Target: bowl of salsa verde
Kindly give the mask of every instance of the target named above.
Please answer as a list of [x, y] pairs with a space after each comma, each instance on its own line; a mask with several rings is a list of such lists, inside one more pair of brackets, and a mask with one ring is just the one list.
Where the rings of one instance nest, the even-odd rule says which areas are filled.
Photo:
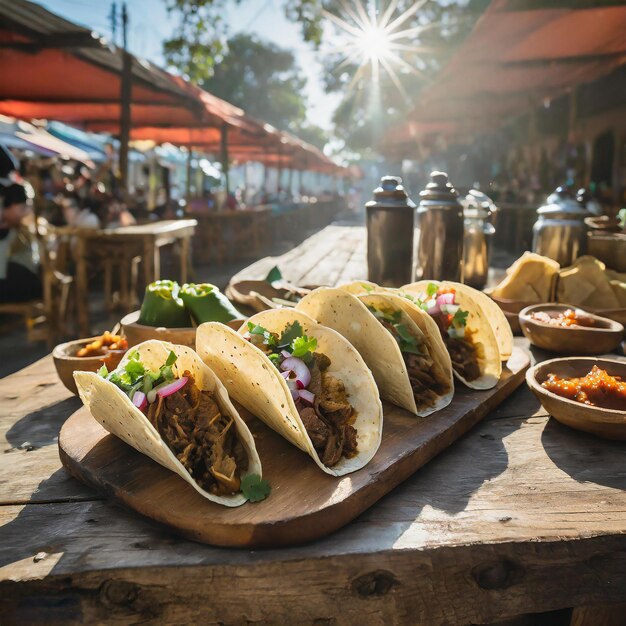
[[538, 364], [527, 371], [526, 380], [531, 390], [551, 416], [565, 425], [609, 439], [626, 440], [626, 361], [579, 357], [548, 360]]
[[520, 325], [523, 333], [534, 346], [554, 353], [589, 356], [603, 354], [613, 351], [620, 343], [623, 337], [624, 329], [623, 325], [609, 318], [605, 318], [574, 306], [553, 303], [525, 307], [519, 314]]

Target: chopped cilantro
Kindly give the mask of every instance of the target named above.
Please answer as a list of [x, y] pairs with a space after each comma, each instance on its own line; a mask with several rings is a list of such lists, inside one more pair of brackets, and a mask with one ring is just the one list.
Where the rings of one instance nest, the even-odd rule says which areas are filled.
[[256, 502], [261, 501], [268, 497], [271, 491], [271, 488], [267, 480], [263, 479], [257, 474], [249, 474], [242, 479], [241, 484], [241, 489], [244, 496], [251, 502]]
[[247, 325], [249, 334], [254, 335], [260, 335], [264, 337], [264, 343], [270, 346], [277, 346], [275, 335], [268, 330], [263, 327], [259, 325], [255, 325], [254, 323], [248, 322]]
[[451, 324], [456, 327], [464, 327], [467, 323], [467, 319], [469, 312], [463, 310], [459, 308], [454, 315]]
[[407, 353], [423, 354], [417, 339], [411, 333], [407, 325], [402, 320], [402, 310], [388, 311], [382, 311], [369, 306], [370, 311], [380, 320], [386, 322], [386, 327], [394, 337], [398, 343], [401, 351]]
[[170, 352], [167, 359], [165, 363], [165, 366], [171, 366], [175, 363], [177, 359], [177, 355], [172, 351], [170, 351]]
[[426, 293], [429, 298], [433, 298], [437, 293], [439, 288], [439, 286], [435, 283], [430, 282], [427, 286], [426, 291]]
[[282, 274], [280, 270], [277, 266], [274, 266], [269, 272], [264, 280], [270, 284], [276, 281], [278, 281], [282, 279]]
[[278, 368], [283, 358], [281, 354], [279, 353], [273, 353], [268, 355], [268, 357], [273, 364]]
[[306, 361], [309, 360], [311, 355], [315, 350], [317, 346], [317, 338], [310, 338], [305, 335], [294, 339], [291, 345], [292, 356], [300, 358]]
[[297, 320], [292, 323], [287, 325], [283, 331], [278, 342], [278, 347], [287, 347], [291, 345], [293, 341], [303, 335], [303, 330], [299, 322]]
[[108, 374], [108, 370], [106, 364], [103, 364], [99, 369], [97, 373], [98, 373], [99, 376], [106, 378]]
[[363, 283], [362, 282], [361, 286], [367, 293], [371, 293], [375, 288], [374, 286]]

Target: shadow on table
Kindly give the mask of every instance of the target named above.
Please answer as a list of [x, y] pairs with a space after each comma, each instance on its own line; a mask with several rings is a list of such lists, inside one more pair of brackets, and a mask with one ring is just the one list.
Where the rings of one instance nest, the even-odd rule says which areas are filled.
[[55, 444], [61, 427], [68, 417], [78, 409], [82, 404], [79, 398], [74, 396], [40, 409], [26, 415], [15, 423], [6, 433], [6, 439], [15, 449], [30, 443], [36, 448]]
[[522, 426], [524, 420], [519, 418], [491, 420], [477, 426], [420, 469], [412, 476], [356, 519], [354, 524], [343, 529], [326, 539], [334, 545], [338, 542], [351, 544], [356, 548], [363, 545], [376, 545], [378, 550], [392, 548], [410, 527], [420, 524], [420, 518], [424, 519], [424, 534], [429, 533], [428, 522], [431, 517], [426, 509], [442, 512], [452, 517], [464, 511], [473, 495], [486, 483], [494, 479], [505, 471], [508, 465], [508, 456], [503, 440]]
[[554, 419], [550, 419], [543, 432], [541, 440], [546, 453], [555, 465], [578, 482], [594, 483], [623, 490], [626, 484], [625, 442], [607, 440], [568, 427], [561, 424]]

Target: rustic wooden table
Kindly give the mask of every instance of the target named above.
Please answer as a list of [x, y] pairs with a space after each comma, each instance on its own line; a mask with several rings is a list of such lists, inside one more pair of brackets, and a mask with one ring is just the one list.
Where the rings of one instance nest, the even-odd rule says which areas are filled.
[[142, 257], [144, 282], [148, 284], [160, 278], [160, 248], [179, 241], [181, 246], [180, 253], [180, 277], [182, 282], [186, 282], [189, 270], [190, 241], [198, 224], [193, 218], [185, 220], [170, 220], [131, 226], [124, 226], [102, 230], [80, 229], [73, 233], [76, 238], [74, 253], [76, 264], [76, 292], [78, 325], [81, 336], [90, 336], [88, 303], [89, 291], [89, 282], [87, 268], [89, 254], [100, 245], [106, 246], [107, 252], [113, 246], [120, 246], [122, 252], [132, 246], [137, 246]]
[[[156, 525], [109, 502], [68, 475], [61, 467], [55, 442], [62, 422], [81, 405], [59, 382], [50, 356], [0, 381], [0, 621], [4, 623], [194, 623], [445, 624], [487, 623], [513, 615], [575, 606], [596, 605], [577, 612], [575, 624], [600, 624], [601, 605], [624, 602], [626, 587], [626, 460], [624, 444], [607, 442], [566, 428], [551, 420], [523, 386], [480, 425], [345, 528], [311, 545], [279, 550], [252, 551], [219, 549], [179, 539]], [[244, 276], [257, 278], [278, 262], [286, 277], [312, 283], [334, 283], [363, 276], [363, 234], [360, 230], [329, 227], [283, 257], [254, 264]]]

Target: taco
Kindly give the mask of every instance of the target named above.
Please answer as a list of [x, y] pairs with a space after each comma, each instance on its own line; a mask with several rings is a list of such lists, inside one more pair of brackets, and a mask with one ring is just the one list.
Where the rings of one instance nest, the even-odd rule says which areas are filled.
[[359, 352], [372, 372], [383, 398], [419, 416], [424, 417], [448, 405], [453, 397], [453, 379], [450, 359], [434, 321], [421, 309], [406, 299], [390, 292], [373, 292], [356, 296], [342, 288], [319, 288], [303, 298], [295, 308], [308, 314], [322, 324], [334, 329], [345, 337]]
[[226, 390], [212, 370], [189, 348], [154, 340], [139, 344], [129, 351], [116, 369], [109, 373], [105, 367], [98, 373], [74, 372], [80, 397], [95, 419], [107, 430], [150, 458], [179, 475], [204, 497], [219, 504], [235, 507], [245, 503], [247, 499], [241, 491], [242, 481], [248, 477], [260, 479], [261, 465], [251, 433], [232, 404]]
[[382, 431], [382, 407], [373, 377], [356, 349], [336, 332], [319, 324], [303, 313], [289, 309], [275, 309], [256, 314], [236, 332], [221, 324], [213, 323], [202, 324], [197, 331], [197, 350], [202, 359], [210, 363], [233, 397], [252, 413], [292, 443], [311, 456], [323, 471], [338, 477], [362, 468], [374, 456], [380, 444]]
[[482, 308], [466, 289], [460, 289], [457, 283], [440, 283], [433, 281], [421, 281], [401, 287], [397, 292], [409, 298], [435, 320], [451, 359], [454, 375], [467, 386], [474, 389], [490, 389], [496, 385], [502, 372], [502, 359], [497, 338], [489, 321], [490, 311]]

